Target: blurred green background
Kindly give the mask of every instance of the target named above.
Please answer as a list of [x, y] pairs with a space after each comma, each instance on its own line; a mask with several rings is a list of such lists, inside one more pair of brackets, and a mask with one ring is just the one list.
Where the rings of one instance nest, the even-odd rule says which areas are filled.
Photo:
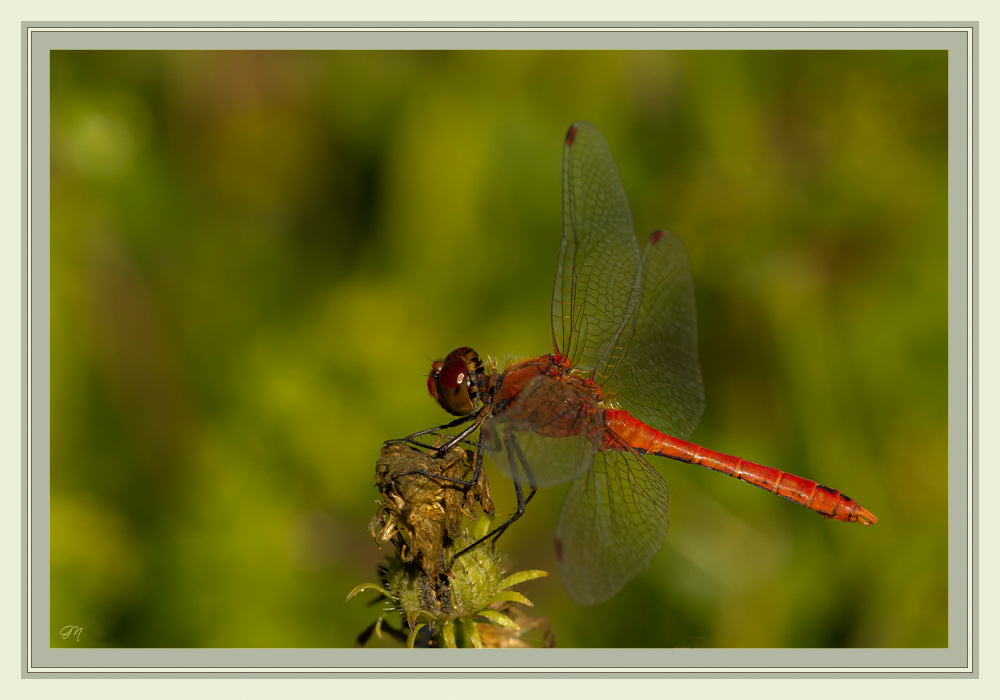
[[[463, 344], [499, 359], [550, 352], [549, 308], [561, 226], [560, 168], [564, 130], [583, 118], [602, 128], [622, 173], [640, 239], [659, 226], [673, 229], [688, 247], [695, 282], [706, 409], [693, 441], [841, 488], [881, 518], [874, 528], [831, 522], [761, 490], [690, 465], [653, 460], [671, 488], [671, 526], [662, 552], [616, 598], [594, 609], [574, 606], [561, 588], [550, 538], [564, 489], [543, 490], [502, 541], [510, 569], [544, 568], [553, 576], [522, 586], [564, 646], [653, 647], [938, 647], [947, 645], [947, 57], [945, 52], [96, 52], [51, 54], [51, 617], [53, 646], [170, 647], [345, 647], [376, 617], [366, 598], [343, 600], [384, 558], [366, 529], [375, 509], [374, 466], [382, 442], [448, 419], [425, 390], [430, 361]], [[490, 471], [500, 512], [514, 508], [510, 482]], [[59, 628], [82, 626], [82, 640], [60, 638]]]

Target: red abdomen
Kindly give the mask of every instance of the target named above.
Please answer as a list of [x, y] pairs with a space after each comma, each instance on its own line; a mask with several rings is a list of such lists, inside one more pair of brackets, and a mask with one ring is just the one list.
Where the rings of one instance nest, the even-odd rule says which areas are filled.
[[[869, 511], [841, 492], [819, 484], [814, 481], [718, 452], [669, 436], [646, 425], [626, 412], [618, 410], [606, 410], [605, 415], [606, 429], [618, 436], [624, 443], [641, 452], [658, 455], [681, 461], [700, 465], [724, 473], [793, 501], [835, 520], [873, 525], [878, 519]], [[618, 449], [613, 442], [606, 439], [604, 449]]]

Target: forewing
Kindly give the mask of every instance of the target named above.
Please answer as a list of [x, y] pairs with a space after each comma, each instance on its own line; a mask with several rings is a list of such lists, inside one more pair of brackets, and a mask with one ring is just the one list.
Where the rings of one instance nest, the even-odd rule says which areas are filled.
[[704, 408], [704, 395], [697, 351], [697, 327], [693, 283], [687, 253], [681, 241], [670, 231], [656, 231], [648, 238], [641, 258], [642, 290], [633, 321], [623, 340], [626, 350], [612, 377], [604, 382], [602, 388], [605, 395], [616, 400], [621, 407], [650, 426], [676, 437], [686, 438], [696, 426]]
[[667, 487], [662, 478], [641, 456], [625, 447], [624, 451], [612, 450], [597, 452], [591, 472], [573, 482], [563, 503], [556, 530], [556, 549], [564, 586], [572, 600], [581, 605], [594, 605], [610, 599], [630, 580], [646, 567], [661, 547], [667, 531]]
[[520, 482], [539, 487], [547, 487], [565, 483], [585, 473], [590, 467], [603, 438], [603, 420], [592, 396], [576, 384], [543, 375], [530, 380], [510, 406], [487, 421], [483, 428], [486, 447], [497, 467], [508, 477], [512, 477], [510, 459], [505, 446], [504, 435], [510, 431], [515, 439]]
[[553, 343], [556, 350], [570, 359], [575, 367], [602, 377], [607, 366], [616, 364], [620, 358], [620, 341], [638, 300], [639, 276], [639, 251], [634, 232], [630, 208], [623, 184], [607, 143], [600, 131], [590, 123], [580, 121], [572, 125], [566, 137], [563, 161], [563, 232], [553, 293], [552, 322]]

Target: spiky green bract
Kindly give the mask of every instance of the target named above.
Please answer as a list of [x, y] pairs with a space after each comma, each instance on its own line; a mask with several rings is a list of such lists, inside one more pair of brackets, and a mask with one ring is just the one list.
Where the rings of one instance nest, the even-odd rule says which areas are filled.
[[[498, 591], [502, 578], [501, 557], [489, 543], [465, 553], [453, 563], [450, 575], [439, 577], [438, 581], [431, 581], [423, 570], [411, 564], [404, 563], [398, 555], [391, 558], [384, 571], [385, 588], [408, 621], [416, 619], [453, 620], [471, 616], [488, 605]], [[459, 551], [475, 541], [471, 535], [464, 534], [451, 543], [445, 555], [450, 557], [452, 551]]]
[[[484, 546], [480, 546], [464, 554], [452, 564], [452, 568], [455, 578], [451, 580], [451, 590], [456, 617], [469, 617], [486, 607], [498, 591], [502, 577], [501, 562], [502, 557], [491, 544]], [[457, 552], [476, 540], [464, 535], [455, 544]]]
[[[535, 626], [544, 620], [529, 617], [509, 608], [510, 603], [532, 606], [531, 602], [523, 595], [506, 589], [521, 582], [548, 575], [542, 571], [522, 571], [503, 578], [502, 557], [494, 548], [492, 543], [484, 543], [454, 560], [448, 573], [442, 573], [434, 580], [414, 561], [404, 562], [398, 550], [381, 569], [382, 585], [362, 584], [354, 589], [348, 599], [364, 589], [374, 589], [380, 592], [401, 615], [410, 632], [407, 639], [408, 647], [434, 639], [432, 644], [440, 647], [477, 648], [496, 646], [528, 646], [518, 640], [521, 628], [516, 622], [499, 611], [511, 612]], [[446, 546], [440, 568], [444, 570], [454, 552], [459, 552], [489, 532], [490, 518], [484, 517], [471, 524], [466, 531]], [[418, 632], [423, 628], [427, 629], [420, 637], [424, 642], [418, 641]], [[382, 628], [376, 623], [374, 632], [378, 634]]]

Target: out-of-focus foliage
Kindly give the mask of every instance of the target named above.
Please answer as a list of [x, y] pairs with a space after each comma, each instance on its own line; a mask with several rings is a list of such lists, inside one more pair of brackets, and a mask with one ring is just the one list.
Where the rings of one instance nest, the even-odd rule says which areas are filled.
[[[374, 618], [374, 610], [343, 598], [383, 560], [366, 528], [375, 510], [374, 468], [382, 442], [447, 420], [424, 387], [431, 361], [464, 344], [499, 358], [550, 351], [549, 303], [561, 228], [561, 138], [572, 121], [585, 118], [602, 128], [619, 165], [641, 239], [658, 226], [673, 229], [688, 247], [695, 283], [707, 408], [693, 441], [841, 488], [881, 518], [874, 528], [830, 522], [773, 495], [691, 465], [655, 460], [671, 489], [671, 523], [664, 549], [612, 602], [586, 610], [569, 602], [556, 575], [524, 586], [564, 646], [947, 646], [947, 60], [945, 52], [52, 52], [51, 71], [51, 613], [53, 646], [211, 647], [348, 646]], [[512, 569], [558, 570], [550, 540], [563, 489], [542, 490], [502, 542]], [[509, 482], [490, 470], [499, 514], [514, 508]], [[70, 623], [84, 628], [80, 642], [56, 633]]]

